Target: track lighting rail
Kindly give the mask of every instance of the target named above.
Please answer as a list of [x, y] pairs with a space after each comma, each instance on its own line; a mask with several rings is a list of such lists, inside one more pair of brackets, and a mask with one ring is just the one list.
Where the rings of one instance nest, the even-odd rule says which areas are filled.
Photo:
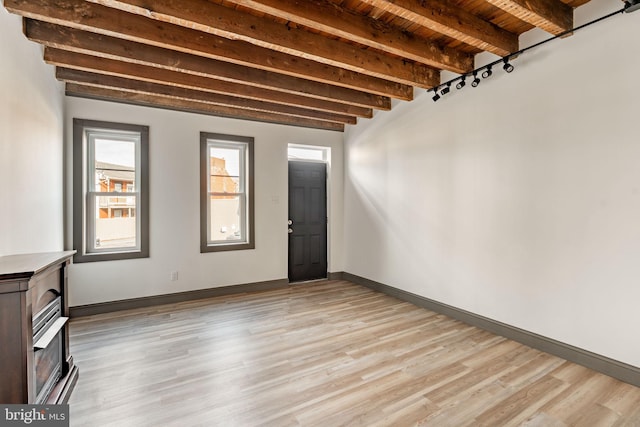
[[510, 73], [514, 70], [514, 66], [509, 62], [528, 51], [559, 38], [562, 38], [577, 31], [612, 17], [622, 13], [629, 13], [634, 11], [640, 9], [640, 0], [629, 0], [624, 2], [623, 8], [569, 30], [565, 31], [554, 36], [509, 54], [481, 67], [475, 69], [469, 72], [458, 76], [428, 90], [428, 92], [433, 92], [434, 96], [432, 98], [434, 102], [438, 101], [441, 97], [449, 93], [451, 86], [455, 83], [456, 89], [462, 89], [466, 84], [465, 82], [467, 78], [472, 78], [471, 87], [477, 87], [481, 81], [478, 75], [481, 75], [484, 80], [493, 74], [493, 68], [501, 63], [505, 72]]

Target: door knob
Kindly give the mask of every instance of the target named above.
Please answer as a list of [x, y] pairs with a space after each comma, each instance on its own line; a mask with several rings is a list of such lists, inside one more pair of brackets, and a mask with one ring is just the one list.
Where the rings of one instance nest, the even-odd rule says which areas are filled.
[[290, 218], [288, 221], [288, 225], [292, 225], [293, 223], [293, 222]]
[[289, 234], [293, 233], [293, 232], [292, 228], [288, 228], [288, 232]]

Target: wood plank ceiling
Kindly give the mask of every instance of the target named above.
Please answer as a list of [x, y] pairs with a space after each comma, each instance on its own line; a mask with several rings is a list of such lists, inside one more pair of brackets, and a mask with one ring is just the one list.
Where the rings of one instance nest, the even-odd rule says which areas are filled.
[[464, 74], [474, 69], [474, 55], [484, 51], [503, 56], [519, 50], [518, 35], [537, 26], [553, 35], [573, 28], [573, 9], [590, 0], [4, 0], [5, 9], [24, 17], [24, 31], [27, 38], [44, 46], [44, 61], [56, 66], [56, 78], [65, 82], [67, 95], [195, 112], [205, 114], [340, 131], [360, 118], [371, 118], [374, 110], [390, 110], [392, 99], [411, 101], [415, 88], [429, 89], [439, 84], [441, 69]]

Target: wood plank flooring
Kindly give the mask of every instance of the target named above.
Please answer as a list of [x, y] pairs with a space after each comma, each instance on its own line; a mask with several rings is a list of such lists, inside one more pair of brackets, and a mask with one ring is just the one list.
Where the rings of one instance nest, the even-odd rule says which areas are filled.
[[70, 400], [71, 426], [85, 427], [202, 426], [522, 426], [531, 427], [602, 426], [640, 426], [640, 389], [561, 359], [346, 281], [326, 281], [271, 291], [230, 296], [73, 319], [71, 323], [71, 351], [80, 369], [80, 378]]

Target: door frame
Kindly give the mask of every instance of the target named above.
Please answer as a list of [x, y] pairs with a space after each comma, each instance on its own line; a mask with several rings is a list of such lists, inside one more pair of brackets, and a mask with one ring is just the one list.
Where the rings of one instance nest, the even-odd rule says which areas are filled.
[[[300, 148], [320, 151], [324, 151], [324, 160], [305, 159], [303, 158], [293, 159], [287, 156], [287, 218], [285, 222], [286, 225], [289, 218], [289, 178], [288, 174], [289, 162], [325, 163], [326, 169], [326, 205], [327, 231], [327, 279], [329, 278], [331, 266], [331, 256], [333, 219], [330, 213], [332, 208], [331, 187], [331, 154], [332, 148], [329, 146], [320, 146], [289, 143], [287, 148]], [[289, 243], [287, 238], [287, 279], [289, 268]], [[291, 282], [294, 283], [305, 283], [303, 282]]]

